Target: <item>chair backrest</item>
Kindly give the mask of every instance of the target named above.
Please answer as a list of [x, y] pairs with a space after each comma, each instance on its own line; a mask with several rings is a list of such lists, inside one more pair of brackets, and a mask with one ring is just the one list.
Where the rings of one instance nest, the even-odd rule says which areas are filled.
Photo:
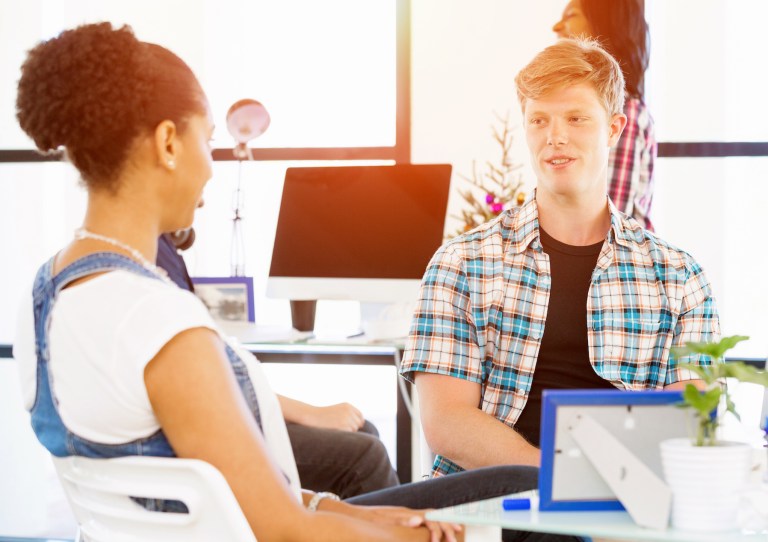
[[425, 436], [421, 420], [418, 393], [414, 385], [411, 389], [411, 421], [418, 434], [418, 454], [414, 451], [414, 455], [418, 455], [419, 461], [413, 465], [413, 480], [416, 481], [430, 479], [435, 458], [435, 455], [430, 448]]
[[[80, 527], [81, 537], [89, 542], [168, 542], [172, 541], [199, 542], [215, 540], [225, 540], [235, 542], [257, 542], [237, 501], [222, 474], [210, 464], [199, 460], [132, 456], [112, 459], [96, 459], [81, 457], [54, 458], [54, 462], [66, 494]], [[183, 501], [190, 513], [166, 513], [147, 510], [130, 497], [156, 498]]]

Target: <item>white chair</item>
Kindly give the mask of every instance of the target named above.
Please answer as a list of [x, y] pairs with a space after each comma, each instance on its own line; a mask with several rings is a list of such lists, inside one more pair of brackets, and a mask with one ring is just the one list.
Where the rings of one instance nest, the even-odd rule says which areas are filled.
[[418, 395], [416, 387], [412, 386], [410, 390], [410, 394], [411, 399], [409, 412], [411, 417], [413, 446], [412, 444], [413, 473], [412, 477], [413, 481], [422, 481], [430, 478], [435, 458], [435, 455], [430, 448], [425, 435], [421, 421]]
[[[222, 474], [210, 464], [199, 460], [149, 457], [127, 457], [111, 459], [95, 459], [80, 457], [54, 458], [54, 462], [66, 494], [80, 528], [80, 540], [88, 542], [199, 542], [217, 540], [237, 542], [257, 542], [236, 499]], [[189, 509], [189, 514], [155, 512], [146, 510], [129, 497], [156, 498], [183, 501]]]

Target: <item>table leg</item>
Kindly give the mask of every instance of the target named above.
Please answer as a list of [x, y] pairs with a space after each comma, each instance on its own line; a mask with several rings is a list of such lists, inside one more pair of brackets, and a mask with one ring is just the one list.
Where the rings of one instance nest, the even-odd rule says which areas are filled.
[[[401, 483], [408, 483], [412, 481], [412, 460], [411, 418], [401, 391], [401, 386], [397, 385], [396, 434], [397, 462], [396, 468], [399, 479]], [[401, 378], [398, 374], [395, 378]]]

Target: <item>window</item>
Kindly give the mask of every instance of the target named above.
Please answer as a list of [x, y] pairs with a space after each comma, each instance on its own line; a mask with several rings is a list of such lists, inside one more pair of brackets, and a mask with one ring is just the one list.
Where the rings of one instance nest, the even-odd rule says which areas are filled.
[[[360, 2], [353, 0], [287, 0], [281, 1], [223, 0], [216, 2], [197, 0], [110, 2], [82, 0], [63, 3], [51, 0], [23, 3], [1, 0], [2, 11], [15, 16], [0, 18], [0, 75], [4, 81], [16, 81], [26, 51], [42, 39], [46, 39], [78, 24], [108, 20], [115, 25], [130, 24], [140, 39], [161, 44], [176, 52], [194, 69], [209, 97], [214, 117], [220, 126], [217, 137], [225, 148], [230, 140], [223, 123], [228, 107], [237, 100], [248, 97], [264, 102], [272, 117], [271, 127], [254, 145], [265, 148], [306, 147], [394, 147], [396, 142], [396, 47], [397, 1], [375, 0]], [[15, 85], [6, 85], [0, 95], [0, 126], [0, 149], [31, 149], [29, 139], [20, 131], [14, 117]]]
[[704, 267], [712, 283], [720, 312], [723, 335], [742, 334], [752, 336], [734, 351], [734, 356], [763, 359], [768, 353], [768, 314], [764, 306], [768, 299], [768, 287], [764, 278], [768, 259], [761, 243], [768, 189], [768, 107], [761, 93], [768, 81], [765, 71], [756, 69], [761, 48], [762, 22], [768, 14], [768, 4], [760, 0], [725, 2], [718, 0], [646, 0], [647, 17], [651, 31], [652, 52], [647, 89], [649, 106], [655, 118], [660, 157], [655, 174], [656, 186], [653, 214], [659, 236], [689, 250]]
[[[297, 165], [410, 162], [409, 88], [409, 0], [285, 0], [278, 2], [267, 0], [178, 0], [122, 2], [37, 0], [30, 2], [0, 1], [0, 80], [16, 82], [26, 51], [40, 41], [78, 24], [108, 20], [115, 25], [130, 24], [139, 38], [169, 47], [191, 65], [207, 93], [217, 127], [214, 144], [214, 176], [205, 191], [207, 207], [200, 211], [195, 225], [199, 237], [188, 258], [192, 274], [228, 275], [233, 193], [240, 166], [245, 197], [244, 223], [247, 273], [255, 276], [256, 305], [268, 319], [288, 322], [287, 303], [265, 300], [259, 279], [266, 276], [285, 167]], [[86, 200], [71, 166], [58, 162], [42, 163], [29, 138], [21, 131], [15, 118], [15, 84], [0, 86], [0, 201], [17, 202], [0, 215], [0, 229], [19, 233], [1, 242], [3, 253], [19, 255], [19, 262], [0, 271], [0, 297], [13, 308], [22, 285], [27, 284], [40, 262], [68, 241], [81, 219]], [[251, 143], [256, 161], [239, 165], [231, 162], [234, 143], [225, 126], [225, 114], [231, 104], [244, 97], [260, 100], [271, 114], [271, 124], [265, 134]], [[14, 310], [0, 315], [0, 340], [11, 341], [15, 324]]]

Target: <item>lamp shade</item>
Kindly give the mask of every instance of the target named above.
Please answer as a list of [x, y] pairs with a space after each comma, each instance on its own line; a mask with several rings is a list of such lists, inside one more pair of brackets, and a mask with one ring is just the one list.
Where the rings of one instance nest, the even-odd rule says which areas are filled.
[[234, 103], [229, 109], [226, 117], [228, 130], [238, 144], [244, 144], [264, 133], [269, 126], [270, 122], [270, 116], [265, 107], [258, 101], [251, 99], [243, 99]]

